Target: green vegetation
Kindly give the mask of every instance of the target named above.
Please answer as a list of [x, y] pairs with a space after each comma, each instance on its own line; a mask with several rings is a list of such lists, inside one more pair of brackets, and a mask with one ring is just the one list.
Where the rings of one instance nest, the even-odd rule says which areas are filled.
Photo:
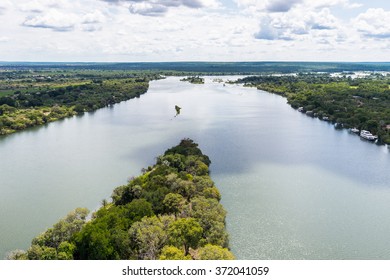
[[190, 77], [183, 78], [179, 81], [189, 82], [193, 84], [204, 84], [204, 78], [202, 78], [198, 76], [192, 76]]
[[385, 143], [390, 144], [390, 76], [386, 76], [379, 74], [372, 74], [366, 77], [353, 79], [345, 76], [333, 76], [326, 74], [298, 74], [300, 75], [276, 76], [254, 76], [241, 79], [236, 82], [243, 83], [247, 86], [253, 86], [259, 89], [285, 96], [292, 107], [300, 110], [308, 115], [336, 123], [341, 127], [348, 128], [357, 128], [361, 130], [368, 130], [377, 135], [379, 143]]
[[175, 105], [176, 114], [175, 117], [179, 115], [181, 111], [182, 108], [177, 105]]
[[193, 259], [234, 259], [233, 255], [228, 249], [228, 235], [225, 228], [225, 219], [226, 213], [219, 201], [221, 197], [218, 190], [209, 176], [210, 159], [202, 153], [197, 144], [189, 139], [183, 139], [179, 145], [167, 150], [164, 154], [158, 157], [156, 164], [143, 170], [143, 174], [130, 180], [127, 184], [114, 189], [112, 196], [112, 202], [103, 201], [103, 206], [93, 214], [91, 220], [86, 221], [88, 210], [81, 208], [75, 210], [43, 233], [33, 239], [31, 247], [25, 252], [20, 250], [13, 251], [8, 255], [9, 259], [128, 259], [139, 259], [144, 260], [159, 259], [163, 260], [174, 259], [188, 260]]
[[30, 71], [5, 71], [0, 73], [0, 135], [9, 134], [30, 127], [40, 125], [85, 112], [91, 111], [139, 96], [148, 90], [148, 82], [152, 79], [158, 79], [160, 75], [140, 72], [138, 73], [83, 71], [40, 71], [36, 72]]

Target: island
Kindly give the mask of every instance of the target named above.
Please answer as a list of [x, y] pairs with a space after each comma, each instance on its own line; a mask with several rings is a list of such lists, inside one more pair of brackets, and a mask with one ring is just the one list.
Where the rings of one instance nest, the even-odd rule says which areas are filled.
[[220, 203], [221, 196], [219, 191], [209, 176], [209, 166], [211, 162], [208, 156], [203, 154], [196, 143], [190, 139], [183, 139], [178, 145], [166, 150], [164, 154], [157, 157], [156, 164], [142, 170], [142, 174], [137, 177], [131, 178], [127, 184], [114, 189], [110, 202], [104, 199], [100, 208], [88, 219], [88, 210], [84, 208], [77, 208], [44, 232], [33, 239], [30, 247], [27, 251], [19, 250], [13, 251], [8, 255], [8, 259], [21, 260], [110, 260], [121, 259], [144, 260], [210, 260], [235, 259], [228, 246], [228, 236], [225, 225], [226, 211]]
[[193, 84], [204, 84], [204, 78], [202, 78], [198, 76], [191, 76], [189, 77], [188, 77], [180, 79], [180, 81], [187, 82], [189, 82]]

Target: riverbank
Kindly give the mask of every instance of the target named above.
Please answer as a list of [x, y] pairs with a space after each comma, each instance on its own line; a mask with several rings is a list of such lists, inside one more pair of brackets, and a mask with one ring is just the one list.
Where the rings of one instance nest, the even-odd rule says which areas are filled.
[[92, 71], [81, 74], [79, 71], [64, 70], [60, 72], [52, 71], [43, 71], [33, 72], [17, 71], [13, 72], [12, 79], [7, 78], [10, 74], [7, 72], [0, 72], [0, 85], [0, 130], [0, 135], [6, 135], [29, 128], [53, 122], [71, 116], [78, 115], [134, 98], [146, 93], [149, 87], [149, 81], [162, 78], [156, 74], [140, 72], [136, 74], [132, 73], [118, 73], [107, 71], [102, 71], [97, 73]]
[[288, 102], [292, 107], [309, 116], [318, 118], [335, 124], [337, 128], [355, 128], [359, 130], [366, 130], [378, 136], [378, 144], [390, 144], [390, 75], [372, 72], [361, 77], [351, 77], [354, 75], [342, 75], [317, 73], [286, 75], [275, 75], [253, 76], [240, 79], [236, 82], [244, 85], [280, 95], [287, 98]]

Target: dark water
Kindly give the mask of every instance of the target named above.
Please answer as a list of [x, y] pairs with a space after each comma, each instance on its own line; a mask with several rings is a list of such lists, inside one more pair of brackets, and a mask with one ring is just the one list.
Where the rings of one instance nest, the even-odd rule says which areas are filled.
[[[390, 154], [387, 148], [368, 143], [345, 131], [335, 130], [330, 124], [304, 116], [289, 107], [281, 97], [252, 89], [214, 83], [207, 77], [205, 85], [194, 85], [178, 81], [178, 77], [152, 82], [148, 93], [142, 97], [91, 113], [50, 124], [46, 126], [0, 138], [0, 255], [16, 248], [26, 249], [31, 239], [76, 207], [98, 208], [101, 200], [110, 196], [113, 188], [126, 182], [128, 177], [140, 174], [140, 169], [154, 163], [156, 156], [186, 137], [194, 139], [212, 160], [212, 176], [223, 196], [222, 202], [228, 211], [227, 227], [231, 237], [231, 248], [239, 259], [390, 259]], [[175, 105], [182, 107], [181, 114], [175, 118]]]

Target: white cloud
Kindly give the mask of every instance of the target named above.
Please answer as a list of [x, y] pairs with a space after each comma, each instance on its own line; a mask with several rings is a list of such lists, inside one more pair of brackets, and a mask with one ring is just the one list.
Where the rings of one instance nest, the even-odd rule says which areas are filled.
[[94, 32], [103, 30], [103, 27], [101, 25], [87, 24], [88, 25], [83, 25], [81, 28], [82, 31], [87, 32]]
[[368, 9], [366, 12], [359, 15], [353, 21], [353, 23], [357, 29], [364, 37], [382, 39], [390, 39], [390, 11], [386, 11], [381, 8], [376, 9]]
[[314, 29], [318, 31], [337, 29], [337, 19], [330, 13], [329, 9], [325, 8], [319, 11], [295, 9], [287, 13], [277, 14], [268, 14], [260, 19], [260, 30], [255, 34], [255, 38], [267, 40], [292, 40], [296, 39], [301, 40], [303, 35], [307, 35], [311, 33], [311, 35], [319, 35], [319, 32], [313, 33]]
[[85, 14], [82, 18], [82, 23], [85, 24], [93, 24], [102, 23], [104, 22], [106, 17], [105, 16], [102, 12], [98, 10], [93, 10], [95, 11]]
[[293, 8], [299, 6], [304, 9], [319, 9], [339, 6], [343, 8], [354, 8], [361, 7], [362, 4], [352, 2], [349, 0], [235, 0], [238, 7], [244, 9], [254, 12], [288, 12]]
[[330, 10], [328, 8], [324, 8], [318, 12], [309, 12], [308, 14], [307, 23], [310, 27], [312, 29], [323, 30], [327, 30], [336, 29], [339, 25], [340, 23], [335, 16], [331, 14]]
[[119, 30], [115, 33], [120, 36], [125, 36], [129, 34], [125, 31], [123, 30]]
[[59, 11], [55, 9], [50, 9], [48, 12], [27, 18], [22, 24], [23, 26], [37, 28], [44, 28], [51, 29], [55, 31], [61, 31], [61, 32], [73, 30], [78, 20], [77, 16], [73, 14], [65, 13]]
[[12, 7], [12, 3], [8, 0], [2, 0], [0, 3], [0, 15], [5, 14], [7, 10], [8, 10]]
[[130, 13], [143, 15], [144, 16], [161, 16], [166, 14], [170, 8], [184, 7], [196, 9], [199, 8], [215, 8], [219, 6], [219, 2], [215, 0], [100, 0], [112, 4], [127, 5]]
[[32, 0], [28, 1], [25, 1], [18, 4], [18, 7], [20, 11], [28, 13], [41, 13], [48, 10], [49, 9], [72, 9], [72, 7], [75, 7], [75, 4], [67, 0]]
[[320, 8], [318, 9], [329, 7], [333, 7], [337, 6], [350, 9], [353, 8], [357, 8], [362, 6], [362, 4], [358, 3], [352, 2], [349, 0], [305, 0], [305, 1], [304, 5], [307, 7]]
[[138, 14], [146, 16], [159, 16], [165, 14], [168, 10], [168, 6], [163, 5], [156, 3], [140, 2], [142, 3], [138, 3], [130, 4], [129, 9], [130, 12], [134, 14]]
[[[221, 6], [228, 1], [206, 0], [191, 1], [177, 0], [84, 0], [80, 1], [68, 0], [0, 0], [0, 7], [4, 7], [4, 14], [0, 15], [3, 24], [0, 28], [0, 54], [2, 60], [115, 61], [234, 60], [337, 60], [338, 56], [342, 60], [387, 60], [390, 56], [386, 31], [390, 29], [386, 19], [390, 17], [386, 9], [364, 12], [358, 17], [355, 11], [348, 9], [354, 6], [354, 1], [370, 1], [368, 0], [236, 0], [237, 6]], [[352, 15], [357, 18], [351, 20]]]
[[256, 39], [271, 40], [289, 40], [292, 38], [287, 37], [282, 27], [276, 25], [271, 17], [268, 16], [263, 18], [260, 22], [260, 31], [254, 35]]
[[[62, 32], [70, 32], [78, 29], [87, 32], [99, 31], [103, 29], [103, 25], [106, 21], [106, 17], [102, 11], [96, 9], [91, 11], [86, 12], [75, 9], [75, 13], [70, 9], [64, 9], [48, 8], [52, 4], [51, 0], [47, 0], [47, 2], [38, 9], [34, 2], [27, 2], [33, 4], [30, 6], [20, 6], [20, 9], [24, 12], [28, 12], [29, 14], [22, 23], [22, 26], [32, 28], [50, 29], [50, 30]], [[66, 2], [61, 3], [66, 5]]]
[[10, 40], [10, 38], [6, 36], [2, 36], [1, 38], [0, 36], [0, 43], [9, 42]]
[[42, 12], [46, 9], [46, 5], [41, 1], [33, 0], [35, 1], [31, 1], [19, 4], [19, 9], [23, 12], [41, 13]]
[[269, 12], [286, 12], [288, 11], [295, 5], [302, 2], [302, 0], [272, 0], [274, 1], [269, 1], [266, 7], [266, 10]]
[[105, 22], [106, 18], [104, 14], [100, 11], [99, 10], [95, 10], [95, 11], [85, 14], [81, 19], [81, 27], [82, 31], [89, 32], [101, 31], [103, 28], [103, 23]]

